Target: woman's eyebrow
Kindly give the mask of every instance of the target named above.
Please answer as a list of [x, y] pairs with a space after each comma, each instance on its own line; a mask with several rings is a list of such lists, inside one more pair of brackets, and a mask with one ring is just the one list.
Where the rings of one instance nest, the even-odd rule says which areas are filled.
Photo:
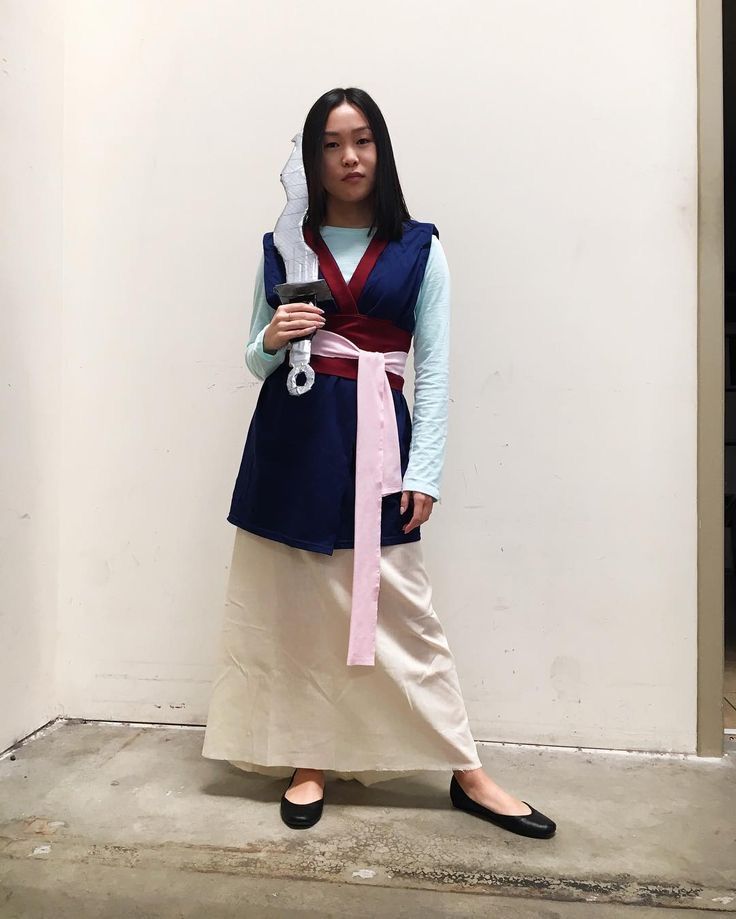
[[[367, 130], [371, 130], [369, 125], [363, 125], [363, 126], [353, 129], [351, 133], [357, 133], [361, 131]], [[343, 132], [333, 131], [324, 131], [322, 135], [328, 136], [326, 135], [338, 136]]]

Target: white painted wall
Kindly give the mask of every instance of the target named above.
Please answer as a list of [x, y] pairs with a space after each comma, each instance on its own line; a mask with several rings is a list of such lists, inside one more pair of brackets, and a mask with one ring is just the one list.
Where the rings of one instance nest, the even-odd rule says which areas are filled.
[[[63, 446], [57, 455], [61, 480], [59, 693], [65, 714], [83, 717], [204, 723], [234, 532], [225, 517], [258, 387], [242, 362], [260, 241], [284, 206], [278, 174], [310, 104], [335, 85], [360, 85], [374, 96], [389, 121], [409, 210], [439, 227], [453, 274], [452, 410], [442, 499], [422, 533], [436, 606], [454, 649], [476, 739], [692, 752], [696, 725], [696, 120], [695, 4], [690, 0], [526, 0], [457, 4], [412, 0], [348, 9], [326, 2], [74, 2], [67, 4], [64, 145], [64, 251]], [[42, 346], [58, 357], [56, 337]]]
[[61, 256], [63, 68], [63, 23], [58, 4], [37, 0], [27, 3], [0, 1], [0, 210], [0, 437], [2, 444], [0, 451], [0, 751], [59, 714], [54, 674], [57, 621], [58, 516], [61, 391]]

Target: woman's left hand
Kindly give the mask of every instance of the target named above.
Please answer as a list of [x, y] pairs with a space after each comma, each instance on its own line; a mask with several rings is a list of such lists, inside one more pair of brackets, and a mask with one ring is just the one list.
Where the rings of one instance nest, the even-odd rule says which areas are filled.
[[413, 496], [413, 515], [410, 521], [402, 528], [404, 533], [407, 534], [416, 527], [426, 522], [429, 518], [433, 509], [434, 500], [432, 496], [416, 491], [403, 491], [401, 497], [400, 508], [401, 514], [405, 513], [409, 504], [410, 496]]

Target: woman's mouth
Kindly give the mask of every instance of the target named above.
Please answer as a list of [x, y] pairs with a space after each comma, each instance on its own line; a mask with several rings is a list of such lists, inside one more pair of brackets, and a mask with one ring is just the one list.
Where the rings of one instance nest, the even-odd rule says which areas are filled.
[[343, 177], [343, 181], [356, 181], [365, 177], [361, 174], [357, 173], [353, 173]]

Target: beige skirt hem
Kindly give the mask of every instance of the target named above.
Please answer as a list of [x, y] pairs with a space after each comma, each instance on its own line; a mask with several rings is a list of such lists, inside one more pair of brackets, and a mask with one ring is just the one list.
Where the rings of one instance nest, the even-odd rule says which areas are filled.
[[[416, 776], [426, 772], [445, 772], [449, 773], [455, 770], [467, 770], [478, 768], [480, 762], [471, 764], [465, 763], [453, 765], [424, 764], [420, 766], [412, 767], [375, 770], [338, 770], [316, 766], [303, 765], [302, 768], [323, 769], [326, 780], [357, 781], [366, 786], [401, 778], [406, 778]], [[233, 766], [242, 771], [255, 773], [275, 778], [290, 778], [294, 770], [295, 766], [269, 765], [238, 760], [226, 760]], [[214, 759], [220, 757], [208, 757]]]

